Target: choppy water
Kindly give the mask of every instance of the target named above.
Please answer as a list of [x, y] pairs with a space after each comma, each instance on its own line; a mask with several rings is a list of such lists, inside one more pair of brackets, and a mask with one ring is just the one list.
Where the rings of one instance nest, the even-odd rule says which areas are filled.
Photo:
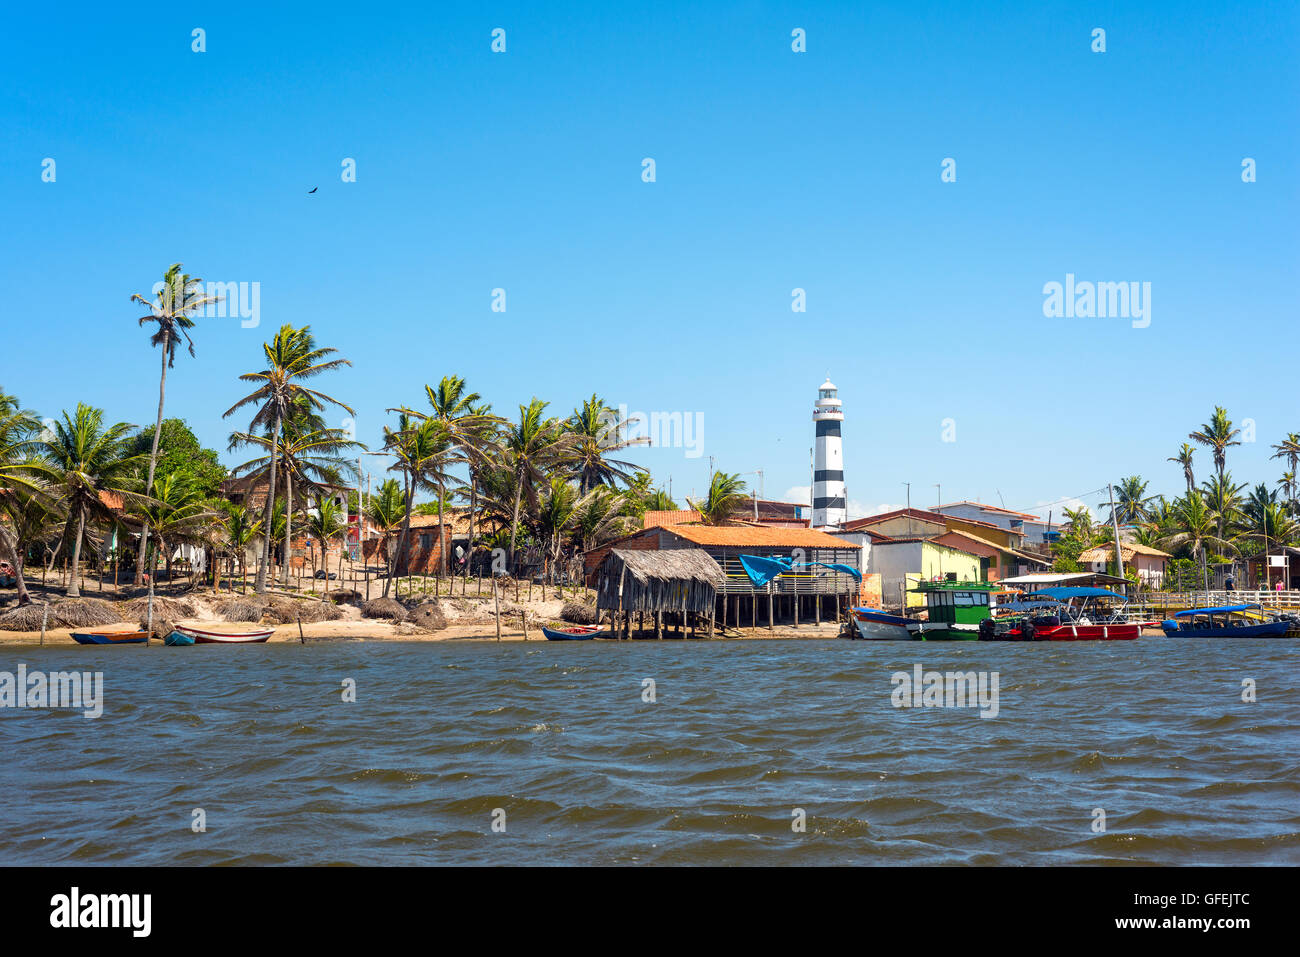
[[[0, 711], [0, 864], [237, 864], [576, 863], [793, 864], [1300, 863], [1300, 643], [1285, 640], [1219, 643], [1154, 639], [1112, 643], [926, 645], [835, 641], [342, 644], [303, 646], [0, 649], [0, 668], [103, 670], [105, 714], [94, 721], [68, 711]], [[894, 708], [890, 675], [920, 662], [928, 669], [1000, 672], [1000, 715], [981, 720], [976, 709]], [[1257, 681], [1258, 703], [1241, 702], [1241, 679]], [[655, 679], [657, 703], [642, 702], [642, 679]], [[807, 811], [807, 833], [792, 832], [793, 809]], [[343, 703], [341, 683], [355, 678], [358, 702]], [[195, 807], [206, 812], [207, 833], [190, 830]], [[1105, 834], [1090, 829], [1097, 806], [1108, 815]], [[505, 810], [505, 833], [490, 828], [497, 808]]]

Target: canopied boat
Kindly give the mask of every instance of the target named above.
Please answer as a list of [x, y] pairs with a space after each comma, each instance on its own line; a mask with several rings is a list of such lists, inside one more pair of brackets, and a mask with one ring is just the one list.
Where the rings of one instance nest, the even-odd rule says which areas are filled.
[[1242, 604], [1238, 605], [1190, 609], [1176, 613], [1175, 618], [1162, 622], [1161, 627], [1168, 637], [1283, 637], [1298, 623], [1293, 618], [1285, 616], [1265, 619], [1260, 604]]

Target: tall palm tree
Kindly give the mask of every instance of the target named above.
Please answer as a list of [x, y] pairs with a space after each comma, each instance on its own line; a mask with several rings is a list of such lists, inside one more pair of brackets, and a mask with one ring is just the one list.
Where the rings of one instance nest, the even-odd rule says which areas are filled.
[[610, 454], [632, 447], [650, 445], [650, 437], [627, 438], [628, 419], [619, 419], [617, 411], [594, 393], [575, 409], [564, 424], [564, 429], [574, 437], [574, 473], [578, 480], [580, 493], [585, 494], [597, 485], [615, 485], [618, 481], [627, 482], [639, 470], [633, 463], [609, 458]]
[[1295, 510], [1296, 471], [1285, 471], [1280, 478], [1277, 483], [1280, 489], [1284, 492], [1287, 505], [1294, 514]]
[[34, 454], [40, 423], [35, 413], [21, 408], [17, 398], [6, 393], [0, 387], [0, 513], [9, 520], [0, 522], [0, 557], [11, 564], [15, 574], [19, 606], [31, 603], [23, 573], [23, 555], [31, 522], [41, 515], [41, 526], [45, 525], [44, 516], [52, 514], [53, 502], [47, 492], [48, 469]]
[[747, 494], [747, 485], [738, 474], [715, 472], [712, 477], [707, 495], [701, 500], [687, 499], [690, 507], [699, 512], [704, 523], [710, 525], [723, 525], [744, 506]]
[[549, 477], [547, 487], [540, 493], [537, 511], [533, 519], [536, 540], [544, 547], [545, 571], [548, 581], [553, 581], [554, 568], [559, 561], [565, 537], [574, 521], [581, 496], [577, 488], [562, 475], [554, 474]]
[[[241, 380], [258, 384], [258, 388], [226, 411], [222, 417], [228, 417], [245, 406], [256, 405], [257, 410], [247, 431], [251, 435], [269, 427], [271, 437], [280, 436], [283, 423], [304, 403], [317, 412], [329, 403], [355, 415], [354, 410], [343, 402], [324, 393], [307, 387], [304, 382], [321, 374], [351, 364], [346, 358], [329, 358], [338, 350], [318, 347], [308, 325], [299, 329], [287, 324], [280, 328], [273, 339], [263, 347], [267, 368], [261, 371], [240, 376]], [[270, 449], [269, 477], [263, 522], [271, 530], [279, 459], [279, 442], [273, 442]], [[255, 591], [262, 594], [266, 591], [271, 552], [270, 536], [265, 536], [262, 556], [258, 569]]]
[[1179, 463], [1182, 467], [1188, 495], [1191, 495], [1195, 490], [1196, 486], [1193, 468], [1193, 461], [1194, 449], [1190, 444], [1183, 443], [1177, 455], [1167, 459], [1167, 461]]
[[1148, 508], [1151, 498], [1145, 493], [1149, 483], [1135, 475], [1121, 479], [1120, 483], [1115, 487], [1117, 520], [1120, 524], [1136, 525], [1146, 521], [1149, 516]]
[[135, 427], [121, 422], [105, 426], [103, 410], [79, 403], [74, 413], [63, 412], [61, 420], [56, 420], [48, 437], [43, 437], [39, 445], [68, 519], [67, 533], [71, 536], [71, 572], [67, 592], [68, 597], [80, 597], [80, 554], [89, 530], [95, 523], [111, 523], [117, 521], [105, 499], [106, 493], [118, 497], [127, 505], [139, 504], [148, 498], [137, 493], [138, 481], [136, 477], [143, 456], [128, 455], [128, 446]]
[[1064, 510], [1067, 525], [1072, 536], [1087, 544], [1091, 544], [1096, 535], [1094, 521], [1091, 513], [1086, 505], [1073, 509], [1068, 508]]
[[639, 527], [639, 523], [621, 513], [625, 494], [598, 486], [587, 493], [576, 507], [573, 525], [580, 550], [587, 551], [630, 530], [629, 526]]
[[1226, 461], [1226, 448], [1242, 444], [1235, 438], [1240, 434], [1240, 430], [1233, 428], [1233, 424], [1226, 411], [1223, 407], [1216, 406], [1209, 422], [1202, 425], [1200, 430], [1190, 433], [1188, 437], [1196, 442], [1211, 449], [1216, 470], [1221, 481], [1224, 477]]
[[1177, 500], [1173, 505], [1174, 529], [1161, 540], [1161, 547], [1168, 549], [1185, 548], [1195, 557], [1199, 557], [1205, 586], [1208, 591], [1208, 575], [1207, 546], [1215, 546], [1221, 553], [1225, 550], [1236, 552], [1235, 544], [1220, 537], [1219, 530], [1222, 519], [1206, 502], [1202, 495], [1195, 493]]
[[[173, 366], [177, 348], [183, 336], [191, 356], [196, 354], [189, 330], [194, 327], [193, 315], [220, 300], [203, 292], [203, 279], [183, 273], [182, 263], [174, 263], [166, 270], [160, 287], [152, 300], [138, 293], [132, 295], [130, 301], [144, 306], [151, 311], [138, 319], [139, 327], [153, 322], [157, 327], [150, 339], [151, 346], [161, 347], [161, 363], [157, 417], [148, 464], [146, 488], [152, 488], [155, 476], [164, 410], [167, 370]], [[146, 523], [141, 529], [134, 584], [141, 585], [150, 526]]]
[[538, 500], [537, 489], [551, 470], [568, 464], [575, 444], [572, 436], [564, 431], [558, 419], [543, 417], [547, 403], [533, 397], [528, 405], [519, 405], [519, 419], [506, 427], [503, 444], [514, 485], [514, 499], [510, 524], [509, 561], [513, 573], [521, 504], [526, 500], [530, 509], [535, 508]]

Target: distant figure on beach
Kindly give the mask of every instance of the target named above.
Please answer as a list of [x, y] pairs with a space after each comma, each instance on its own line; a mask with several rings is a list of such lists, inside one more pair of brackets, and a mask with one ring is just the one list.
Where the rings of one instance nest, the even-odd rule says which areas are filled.
[[1225, 579], [1225, 587], [1227, 591], [1233, 591], [1235, 583], [1233, 575], [1228, 575]]

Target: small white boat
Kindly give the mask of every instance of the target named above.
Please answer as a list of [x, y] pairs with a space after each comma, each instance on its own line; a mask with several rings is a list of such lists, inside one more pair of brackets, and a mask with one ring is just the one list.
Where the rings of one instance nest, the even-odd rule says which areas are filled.
[[226, 644], [260, 643], [268, 640], [274, 629], [258, 626], [248, 630], [227, 630], [217, 631], [210, 628], [200, 628], [195, 626], [176, 624], [175, 631], [183, 636], [191, 638], [197, 644], [211, 643]]
[[858, 607], [852, 609], [859, 636], [864, 639], [875, 640], [913, 640], [913, 636], [908, 627], [918, 623], [913, 619], [889, 614], [877, 609]]

